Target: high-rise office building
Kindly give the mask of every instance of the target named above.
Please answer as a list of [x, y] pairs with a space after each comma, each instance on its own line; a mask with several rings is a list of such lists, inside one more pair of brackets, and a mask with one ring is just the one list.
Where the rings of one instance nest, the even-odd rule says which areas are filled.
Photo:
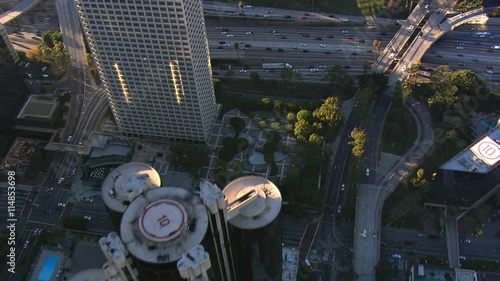
[[147, 1], [131, 0], [127, 1], [107, 0], [75, 0], [81, 19], [82, 25], [102, 82], [106, 90], [112, 111], [120, 131], [129, 137], [200, 141], [207, 142], [212, 124], [217, 113], [209, 56], [209, 50], [201, 0], [165, 0]]

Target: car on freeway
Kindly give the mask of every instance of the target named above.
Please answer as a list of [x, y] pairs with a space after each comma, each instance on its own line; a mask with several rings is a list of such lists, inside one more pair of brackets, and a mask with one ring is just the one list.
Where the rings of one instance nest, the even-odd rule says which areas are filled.
[[471, 240], [469, 239], [464, 239], [463, 242], [466, 243], [470, 244], [471, 242]]
[[370, 171], [368, 167], [366, 170], [366, 176], [369, 176], [370, 175]]
[[438, 58], [444, 58], [442, 57], [444, 56], [440, 55], [435, 56]]
[[357, 42], [361, 43], [365, 43], [366, 41], [363, 39], [361, 39]]
[[66, 205], [65, 203], [60, 202], [56, 204], [58, 205], [56, 206], [64, 208]]
[[465, 56], [464, 55], [460, 53], [458, 54], [456, 55], [460, 57], [461, 57]]
[[341, 191], [344, 191], [345, 189], [345, 184], [342, 184], [341, 189]]
[[349, 34], [349, 31], [348, 30], [344, 30], [343, 29], [342, 34]]
[[462, 50], [465, 48], [462, 46], [457, 46], [456, 49]]
[[341, 213], [342, 206], [340, 205], [338, 205], [337, 209], [337, 213]]
[[468, 259], [464, 256], [459, 256], [459, 259], [466, 260]]
[[304, 53], [309, 53], [309, 50], [305, 49], [301, 51]]
[[31, 241], [27, 240], [26, 241], [23, 246], [23, 247], [25, 250], [28, 246], [30, 242]]
[[253, 32], [251, 30], [250, 32], [246, 32], [246, 35], [253, 35]]
[[300, 16], [299, 19], [301, 20], [305, 20], [307, 18], [304, 16]]
[[336, 51], [342, 51], [342, 49], [341, 48], [337, 48]]
[[491, 70], [487, 70], [486, 73], [489, 74], [493, 74], [495, 73]]
[[242, 73], [244, 73], [248, 72], [244, 69], [243, 69], [238, 72]]
[[349, 39], [349, 40], [353, 38], [351, 35], [345, 35], [344, 39], [345, 37], [345, 39]]
[[350, 55], [357, 56], [359, 54], [355, 52], [354, 52]]
[[321, 47], [319, 48], [326, 48], [326, 46], [327, 45], [323, 44], [318, 45]]
[[479, 45], [479, 46], [483, 44], [480, 42], [475, 42], [475, 45]]
[[334, 38], [334, 36], [332, 35], [328, 35], [327, 38]]
[[322, 40], [322, 37], [316, 37], [315, 40]]
[[317, 67], [320, 69], [326, 69], [327, 68], [325, 64], [321, 64]]
[[494, 69], [492, 68], [494, 67], [490, 66], [485, 67], [488, 69]]
[[401, 257], [401, 255], [399, 254], [392, 254], [393, 259], [394, 258], [396, 258], [400, 259]]
[[234, 35], [232, 34], [228, 34], [225, 36], [230, 37], [234, 37]]
[[330, 52], [326, 51], [328, 52], [324, 52], [324, 54], [330, 55], [332, 53]]
[[91, 216], [86, 215], [82, 217], [84, 218], [82, 219], [90, 221], [91, 220]]
[[285, 15], [284, 18], [286, 19], [290, 19], [293, 17], [290, 15]]

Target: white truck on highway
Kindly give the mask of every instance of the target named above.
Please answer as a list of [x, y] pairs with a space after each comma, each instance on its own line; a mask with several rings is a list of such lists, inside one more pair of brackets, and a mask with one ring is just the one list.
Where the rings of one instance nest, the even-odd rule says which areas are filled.
[[287, 63], [263, 63], [262, 66], [263, 69], [279, 69], [292, 68], [292, 65], [291, 65]]

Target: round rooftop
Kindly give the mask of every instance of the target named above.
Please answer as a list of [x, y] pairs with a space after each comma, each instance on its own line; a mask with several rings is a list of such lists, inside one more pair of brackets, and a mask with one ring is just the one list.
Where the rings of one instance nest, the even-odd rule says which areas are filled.
[[201, 243], [208, 228], [208, 215], [205, 206], [199, 197], [189, 190], [176, 187], [161, 187], [146, 191], [136, 198], [128, 207], [123, 215], [120, 227], [121, 238], [129, 253], [142, 261], [155, 264], [162, 264], [178, 261], [186, 251]]
[[159, 242], [168, 242], [178, 237], [184, 230], [186, 223], [185, 219], [187, 218], [186, 211], [182, 205], [172, 200], [165, 199], [163, 200], [159, 200], [152, 203], [145, 207], [142, 216], [139, 217], [139, 228], [143, 236], [152, 241]]
[[90, 269], [83, 270], [75, 274], [68, 279], [68, 281], [103, 281], [108, 280], [104, 273], [103, 269], [92, 268]]
[[159, 187], [161, 184], [160, 176], [156, 170], [148, 164], [137, 162], [131, 162], [118, 167], [109, 174], [105, 179], [102, 185], [102, 194], [103, 200], [107, 207], [117, 212], [123, 213], [127, 207], [127, 205], [143, 192], [150, 189]]
[[254, 190], [257, 198], [245, 206], [240, 208], [237, 216], [228, 221], [229, 223], [241, 229], [256, 229], [265, 226], [273, 221], [278, 215], [281, 209], [282, 199], [279, 189], [270, 181], [265, 178], [257, 176], [244, 176], [246, 177], [241, 177], [227, 184], [223, 191], [222, 191], [227, 198], [229, 205], [237, 199]]

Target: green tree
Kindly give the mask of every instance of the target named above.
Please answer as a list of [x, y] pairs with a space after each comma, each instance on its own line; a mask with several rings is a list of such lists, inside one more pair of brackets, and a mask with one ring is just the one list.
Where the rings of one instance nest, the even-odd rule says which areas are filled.
[[314, 133], [312, 133], [309, 137], [309, 143], [310, 143], [317, 146], [321, 146], [324, 140], [324, 138], [323, 137], [318, 135]]
[[285, 68], [281, 70], [280, 77], [282, 80], [285, 86], [291, 86], [293, 91], [296, 92], [297, 82], [298, 81], [302, 80], [302, 76], [299, 72], [295, 72], [293, 68]]
[[287, 115], [287, 120], [290, 122], [294, 122], [296, 120], [296, 116], [293, 112], [289, 112]]
[[258, 123], [260, 129], [263, 129], [267, 127], [267, 125], [266, 121], [262, 120]]
[[326, 80], [330, 81], [330, 85], [333, 92], [340, 95], [341, 97], [345, 97], [346, 95], [351, 89], [354, 83], [353, 79], [343, 67], [339, 65], [336, 65], [326, 71], [325, 76]]
[[236, 41], [233, 45], [233, 46], [237, 53], [238, 61], [240, 60], [239, 53], [239, 43], [237, 42]]
[[375, 49], [375, 51], [377, 55], [379, 54], [379, 50], [381, 46], [381, 41], [377, 39], [376, 38], [373, 42], [373, 45]]
[[328, 126], [333, 127], [337, 126], [341, 122], [343, 118], [343, 114], [339, 109], [340, 103], [338, 97], [328, 97], [323, 103], [320, 107], [313, 111], [313, 116], [321, 121], [326, 123]]
[[269, 111], [271, 111], [273, 106], [272, 100], [269, 98], [263, 98], [261, 99], [261, 103], [262, 105], [264, 110]]
[[458, 133], [457, 131], [452, 129], [452, 130], [447, 131], [446, 136], [447, 139], [453, 141], [458, 139], [459, 137]]
[[312, 115], [310, 111], [308, 110], [302, 109], [304, 110], [300, 110], [297, 114], [296, 117], [298, 121], [307, 121], [311, 120]]
[[367, 70], [371, 68], [372, 63], [369, 61], [363, 61], [363, 75], [366, 76], [367, 74]]
[[301, 120], [299, 119], [295, 124], [294, 133], [298, 140], [301, 141], [306, 141], [309, 137], [312, 131], [312, 128], [309, 122], [305, 120]]
[[279, 130], [281, 126], [280, 122], [272, 122], [270, 126], [271, 128], [271, 129], [275, 130]]
[[239, 1], [238, 3], [238, 7], [243, 13], [245, 3], [243, 1]]
[[475, 94], [479, 90], [481, 89], [481, 82], [478, 77], [473, 71], [466, 69], [458, 70], [451, 72], [450, 77], [451, 83], [457, 87], [458, 92], [467, 96], [471, 96]]
[[281, 100], [274, 100], [273, 105], [274, 110], [278, 112], [281, 112], [283, 110], [284, 106], [284, 102]]
[[253, 71], [250, 74], [250, 79], [253, 83], [255, 87], [258, 87], [261, 83], [260, 75], [257, 72]]
[[454, 104], [457, 100], [457, 96], [458, 88], [452, 84], [451, 77], [452, 72], [448, 65], [443, 65], [438, 67], [430, 77], [431, 83], [431, 88], [435, 93], [428, 100], [429, 105], [437, 104], [446, 105], [450, 105]]
[[413, 63], [408, 67], [407, 71], [409, 75], [409, 79], [408, 80], [411, 86], [412, 85], [416, 82], [416, 79], [420, 65], [420, 63], [418, 62], [414, 63]]
[[349, 144], [353, 145], [352, 152], [353, 156], [357, 157], [358, 159], [364, 152], [364, 148], [367, 137], [367, 135], [365, 131], [361, 128], [357, 127], [352, 130], [351, 135], [351, 136], [353, 140]]
[[289, 132], [293, 132], [294, 130], [294, 125], [292, 124], [286, 124], [285, 126], [285, 130]]

